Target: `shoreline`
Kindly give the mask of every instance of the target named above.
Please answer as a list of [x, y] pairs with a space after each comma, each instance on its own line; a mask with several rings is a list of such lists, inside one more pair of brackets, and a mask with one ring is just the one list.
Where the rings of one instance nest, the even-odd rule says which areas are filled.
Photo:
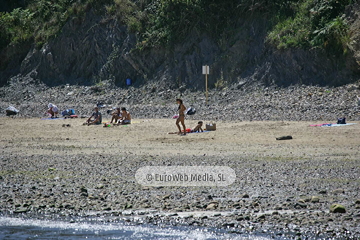
[[245, 220], [239, 220], [244, 218], [239, 211], [225, 212], [220, 211], [170, 212], [158, 211], [150, 209], [139, 209], [131, 213], [128, 211], [98, 211], [90, 211], [86, 213], [78, 214], [61, 214], [49, 213], [45, 215], [26, 213], [19, 214], [1, 213], [0, 218], [11, 220], [19, 219], [28, 225], [33, 225], [37, 221], [44, 221], [47, 223], [53, 223], [70, 224], [67, 228], [77, 224], [100, 224], [103, 226], [113, 226], [114, 229], [118, 223], [125, 227], [137, 226], [166, 229], [178, 228], [193, 229], [206, 229], [207, 232], [221, 232], [238, 237], [257, 237], [261, 236], [267, 239], [292, 239], [296, 238], [337, 239], [357, 239], [359, 234], [351, 232], [352, 228], [344, 230], [336, 231], [344, 225], [335, 224], [330, 227], [313, 226], [309, 228], [308, 226], [302, 226], [289, 222], [287, 225], [262, 221], [267, 216], [275, 215], [279, 218], [289, 219], [303, 215], [304, 213], [319, 216], [322, 212], [310, 211], [305, 212], [301, 211], [276, 211], [272, 214], [268, 212], [245, 216]]

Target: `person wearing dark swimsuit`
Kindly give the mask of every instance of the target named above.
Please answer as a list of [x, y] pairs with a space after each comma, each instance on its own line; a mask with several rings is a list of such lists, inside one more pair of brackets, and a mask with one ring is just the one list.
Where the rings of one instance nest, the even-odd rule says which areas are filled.
[[[176, 125], [177, 125], [179, 131], [178, 134], [181, 135], [186, 135], [186, 129], [184, 121], [185, 119], [185, 115], [186, 107], [184, 105], [182, 100], [180, 99], [176, 99], [177, 104], [179, 104], [178, 110], [179, 112], [179, 116], [176, 121]], [[180, 122], [184, 130], [182, 133], [181, 129], [180, 124], [179, 124]]]

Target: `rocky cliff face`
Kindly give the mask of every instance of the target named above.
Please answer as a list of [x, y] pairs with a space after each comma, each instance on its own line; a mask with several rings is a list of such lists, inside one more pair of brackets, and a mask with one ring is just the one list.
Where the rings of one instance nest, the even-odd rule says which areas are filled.
[[351, 45], [350, 47], [352, 51], [352, 55], [356, 63], [352, 67], [352, 69], [359, 71], [360, 61], [360, 10], [360, 6], [359, 4], [355, 4], [352, 8], [349, 9], [347, 13], [348, 21], [350, 24], [350, 30], [352, 35], [351, 40], [352, 40]]
[[331, 55], [321, 50], [303, 50], [299, 49], [283, 50], [278, 50], [267, 44], [266, 39], [269, 23], [266, 18], [259, 16], [239, 20], [236, 32], [226, 37], [220, 42], [213, 41], [211, 37], [197, 32], [192, 32], [183, 43], [177, 45], [170, 49], [163, 47], [142, 50], [136, 49], [136, 36], [128, 32], [126, 28], [113, 19], [105, 19], [90, 10], [82, 17], [75, 17], [68, 21], [59, 35], [47, 43], [40, 49], [26, 45], [17, 52], [8, 48], [2, 55], [3, 59], [8, 59], [10, 63], [0, 74], [2, 84], [16, 74], [26, 75], [50, 85], [75, 84], [91, 84], [104, 80], [111, 80], [120, 86], [124, 86], [126, 78], [131, 78], [136, 86], [151, 81], [156, 81], [171, 88], [185, 87], [201, 90], [204, 86], [204, 78], [201, 73], [201, 66], [205, 64], [210, 65], [210, 74], [209, 82], [211, 87], [215, 86], [221, 88], [230, 83], [239, 82], [239, 87], [248, 82], [259, 81], [267, 85], [275, 84], [284, 86], [296, 83], [304, 84], [337, 85], [348, 83], [359, 79], [360, 65], [359, 5], [354, 5], [346, 12], [351, 28], [353, 41], [348, 54], [340, 57]]

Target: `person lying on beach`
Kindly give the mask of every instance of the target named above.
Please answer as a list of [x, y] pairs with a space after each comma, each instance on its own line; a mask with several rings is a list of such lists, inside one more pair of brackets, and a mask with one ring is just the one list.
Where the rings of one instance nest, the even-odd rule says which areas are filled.
[[110, 122], [110, 124], [114, 122], [115, 124], [120, 118], [121, 120], [122, 114], [120, 110], [120, 108], [116, 108], [116, 109], [112, 114], [112, 118]]
[[[102, 116], [100, 112], [99, 111], [98, 107], [95, 107], [94, 110], [93, 114], [90, 116], [85, 124], [90, 125], [96, 125], [101, 124], [102, 120]], [[92, 119], [93, 117], [93, 121]]]
[[202, 121], [199, 121], [197, 125], [197, 126], [192, 129], [191, 128], [191, 132], [201, 132], [199, 131], [203, 132], [205, 130], [202, 129], [203, 123]]
[[[196, 126], [192, 129], [188, 128], [185, 130], [187, 134], [188, 133], [203, 132], [204, 130], [202, 129], [203, 123], [202, 121], [199, 121], [197, 125], [198, 126]], [[178, 132], [170, 132], [167, 134], [178, 134]], [[185, 132], [183, 131], [182, 131], [183, 133]]]
[[48, 107], [47, 113], [51, 115], [51, 118], [56, 118], [59, 111], [57, 106], [51, 103], [50, 104], [49, 102]]
[[121, 109], [122, 113], [120, 114], [122, 115], [119, 121], [118, 120], [118, 125], [122, 125], [131, 124], [131, 114], [127, 111], [125, 107], [124, 107], [122, 108]]

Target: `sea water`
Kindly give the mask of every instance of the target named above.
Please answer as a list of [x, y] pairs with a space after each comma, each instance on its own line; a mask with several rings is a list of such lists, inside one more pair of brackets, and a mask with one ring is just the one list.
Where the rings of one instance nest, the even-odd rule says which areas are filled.
[[[23, 239], [56, 239], [60, 240], [83, 239], [234, 239], [245, 240], [249, 239], [260, 240], [264, 240], [275, 239], [269, 236], [257, 234], [240, 234], [230, 233], [225, 230], [201, 227], [162, 227], [151, 225], [133, 225], [123, 222], [112, 223], [86, 222], [76, 222], [72, 223], [64, 221], [43, 220], [31, 219], [26, 219], [10, 217], [0, 217], [0, 239], [14, 240]], [[281, 240], [286, 238], [277, 238]]]

